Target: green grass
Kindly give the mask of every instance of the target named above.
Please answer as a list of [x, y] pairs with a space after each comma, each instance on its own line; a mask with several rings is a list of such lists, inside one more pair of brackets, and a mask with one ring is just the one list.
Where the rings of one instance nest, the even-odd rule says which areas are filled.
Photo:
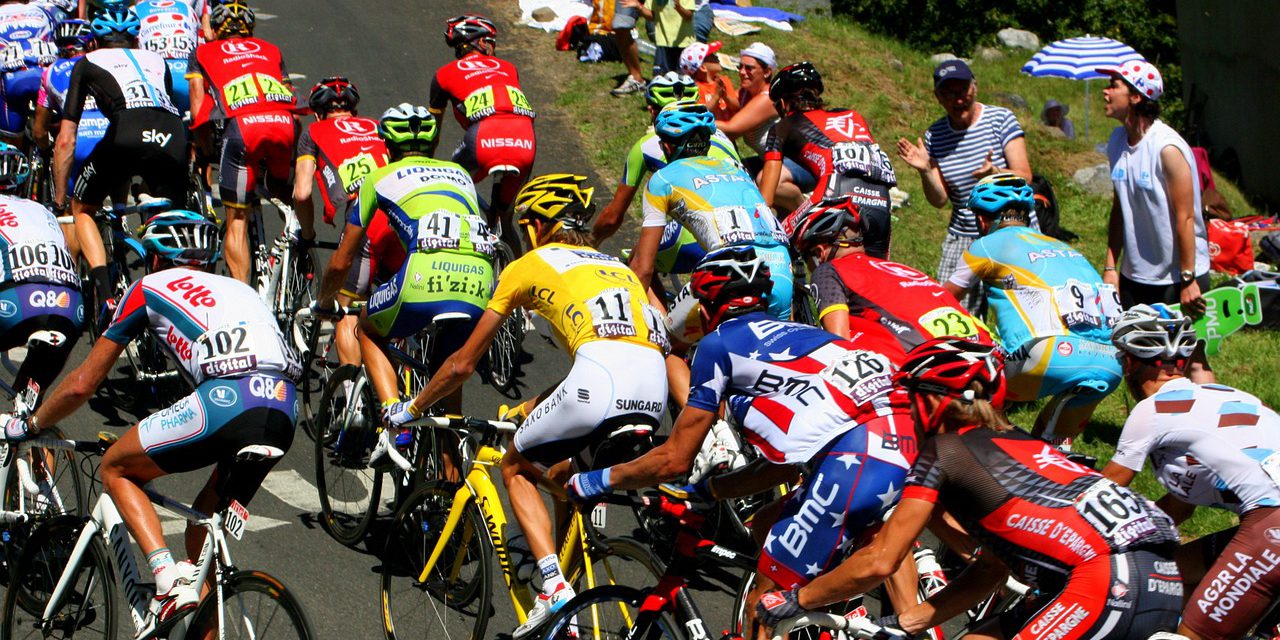
[[[769, 29], [747, 38], [724, 38], [726, 52], [735, 53], [752, 41], [761, 40], [774, 48], [782, 65], [808, 58], [824, 73], [827, 104], [856, 108], [865, 116], [877, 140], [892, 155], [902, 188], [912, 195], [908, 206], [896, 212], [893, 258], [932, 273], [936, 268], [949, 211], [932, 208], [924, 198], [915, 172], [895, 158], [894, 143], [900, 136], [914, 140], [943, 113], [932, 94], [929, 56], [840, 20], [813, 15], [790, 34]], [[1080, 168], [1106, 162], [1105, 156], [1093, 148], [1106, 140], [1117, 123], [1104, 117], [1101, 99], [1102, 81], [1091, 81], [1086, 104], [1083, 83], [1058, 78], [1032, 78], [1019, 72], [1030, 52], [1005, 50], [1005, 58], [990, 63], [975, 59], [971, 65], [979, 81], [979, 101], [1009, 106], [998, 94], [1016, 94], [1025, 99], [1030, 109], [1014, 109], [1025, 131], [1032, 169], [1052, 180], [1061, 204], [1061, 225], [1081, 235], [1075, 246], [1097, 265], [1102, 261], [1111, 196], [1092, 196], [1076, 186], [1070, 175]], [[558, 107], [569, 112], [578, 127], [590, 161], [611, 186], [618, 179], [626, 151], [648, 124], [641, 97], [615, 98], [607, 94], [624, 72], [620, 63], [575, 66], [558, 97]], [[1280, 336], [1272, 332], [1249, 332], [1227, 339], [1222, 352], [1211, 360], [1221, 382], [1247, 389], [1272, 406], [1280, 406], [1280, 388], [1275, 373], [1280, 356]], [[1076, 449], [1107, 461], [1133, 400], [1124, 388], [1103, 402]], [[1078, 140], [1068, 140], [1050, 135], [1039, 123], [1039, 110], [1049, 97], [1070, 105]], [[1182, 527], [1185, 535], [1194, 537], [1230, 526], [1234, 517], [1222, 510], [1202, 509]], [[1235, 186], [1219, 175], [1217, 185], [1238, 215], [1252, 210]], [[1137, 488], [1154, 499], [1165, 493], [1148, 470], [1137, 479]], [[1010, 415], [1017, 424], [1032, 424], [1039, 404], [1019, 408]], [[1084, 115], [1087, 110], [1090, 128], [1085, 140]], [[638, 215], [639, 205], [633, 204], [632, 215]]]

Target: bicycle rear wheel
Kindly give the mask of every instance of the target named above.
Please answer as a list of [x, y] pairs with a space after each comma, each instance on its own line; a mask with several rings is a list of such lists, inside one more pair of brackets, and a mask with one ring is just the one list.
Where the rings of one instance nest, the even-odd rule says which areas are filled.
[[19, 561], [4, 599], [2, 637], [14, 640], [26, 638], [105, 638], [128, 637], [133, 634], [118, 629], [117, 596], [115, 577], [108, 551], [100, 538], [96, 537], [91, 541], [74, 576], [63, 595], [61, 605], [50, 620], [42, 624], [42, 613], [78, 539], [83, 523], [77, 516], [64, 516], [49, 521], [34, 531], [31, 540]]
[[315, 454], [316, 480], [321, 506], [321, 524], [333, 538], [344, 545], [351, 546], [361, 541], [375, 515], [382, 493], [383, 474], [368, 467], [369, 456], [376, 441], [376, 435], [380, 420], [372, 390], [358, 367], [341, 367], [329, 380], [316, 421]]
[[633, 587], [618, 585], [611, 585], [589, 590], [578, 595], [571, 600], [553, 617], [540, 637], [549, 640], [579, 640], [586, 637], [595, 640], [684, 640], [684, 635], [669, 612], [663, 611], [656, 614], [649, 612], [641, 615], [640, 608], [646, 593]]
[[[205, 640], [212, 637], [234, 639], [304, 640], [316, 637], [301, 605], [290, 590], [274, 577], [260, 571], [240, 571], [231, 576], [222, 586], [224, 614], [219, 617], [216, 591], [207, 594], [191, 617], [185, 637], [190, 640]], [[219, 629], [219, 618], [224, 622]]]
[[[522, 310], [516, 309], [501, 325], [489, 349], [487, 356], [487, 370], [489, 381], [494, 388], [505, 395], [513, 392], [519, 373], [520, 362], [523, 352], [523, 342], [525, 335], [525, 318]], [[494, 268], [495, 277], [500, 277], [501, 272], [515, 259], [511, 247], [500, 241], [495, 245]]]

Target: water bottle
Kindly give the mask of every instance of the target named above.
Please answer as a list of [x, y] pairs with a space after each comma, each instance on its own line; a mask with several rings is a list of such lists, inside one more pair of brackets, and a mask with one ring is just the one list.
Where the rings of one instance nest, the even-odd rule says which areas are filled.
[[505, 544], [516, 579], [522, 583], [530, 583], [536, 572], [536, 562], [525, 536], [517, 521], [513, 520], [507, 524], [506, 531], [507, 535]]
[[923, 597], [932, 596], [946, 586], [947, 579], [932, 549], [917, 543], [917, 548], [914, 553], [919, 579], [920, 590]]

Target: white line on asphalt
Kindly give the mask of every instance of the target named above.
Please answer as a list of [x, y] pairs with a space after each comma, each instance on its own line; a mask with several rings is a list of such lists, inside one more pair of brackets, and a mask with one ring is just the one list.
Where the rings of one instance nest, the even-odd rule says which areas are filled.
[[301, 475], [297, 470], [288, 469], [275, 471], [268, 475], [262, 484], [262, 488], [283, 502], [303, 513], [318, 513], [321, 509], [317, 491], [313, 484]]

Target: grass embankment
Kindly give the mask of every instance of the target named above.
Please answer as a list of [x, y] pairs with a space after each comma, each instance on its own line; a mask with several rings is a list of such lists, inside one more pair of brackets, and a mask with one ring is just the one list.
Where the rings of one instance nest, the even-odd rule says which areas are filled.
[[[901, 135], [915, 140], [942, 112], [932, 93], [929, 56], [840, 20], [814, 16], [790, 34], [772, 30], [744, 38], [723, 38], [726, 52], [736, 53], [751, 41], [760, 40], [775, 48], [781, 65], [811, 59], [824, 75], [828, 104], [855, 108], [865, 116], [875, 137], [894, 159], [895, 168], [911, 198], [908, 206], [896, 212], [892, 258], [931, 273], [935, 271], [949, 211], [932, 208], [924, 198], [916, 172], [897, 160], [893, 144]], [[1022, 96], [1030, 108], [1015, 109], [1026, 134], [1032, 168], [1052, 180], [1061, 204], [1063, 226], [1081, 235], [1074, 246], [1099, 266], [1104, 255], [1110, 196], [1091, 195], [1076, 186], [1070, 176], [1078, 169], [1107, 161], [1094, 147], [1105, 142], [1116, 122], [1103, 118], [1101, 81], [1091, 81], [1088, 103], [1084, 104], [1083, 83], [1054, 78], [1032, 78], [1019, 71], [1032, 52], [1004, 50], [1005, 58], [989, 62], [974, 59], [972, 67], [979, 80], [979, 101], [1010, 106], [1007, 94]], [[565, 81], [557, 106], [570, 112], [580, 131], [589, 159], [611, 187], [618, 178], [627, 148], [649, 126], [641, 97], [614, 98], [608, 94], [623, 72], [620, 63], [574, 66]], [[1212, 361], [1221, 381], [1251, 391], [1273, 407], [1280, 406], [1280, 387], [1275, 374], [1280, 356], [1280, 336], [1267, 332], [1252, 332], [1231, 337]], [[1104, 401], [1076, 449], [1105, 461], [1111, 457], [1119, 431], [1134, 400], [1123, 388]], [[1054, 136], [1038, 122], [1040, 109], [1048, 97], [1069, 104], [1079, 138], [1073, 141]], [[1184, 535], [1197, 536], [1229, 526], [1234, 517], [1220, 510], [1202, 509], [1183, 528]], [[1238, 215], [1251, 210], [1234, 186], [1220, 176], [1216, 182]], [[1138, 477], [1137, 488], [1154, 498], [1165, 493], [1148, 470]], [[1018, 408], [1011, 417], [1017, 424], [1030, 425], [1040, 405]], [[567, 54], [558, 54], [556, 64], [572, 64]], [[1085, 140], [1084, 111], [1089, 111], [1089, 134]], [[639, 204], [633, 204], [632, 215], [638, 215]]]

